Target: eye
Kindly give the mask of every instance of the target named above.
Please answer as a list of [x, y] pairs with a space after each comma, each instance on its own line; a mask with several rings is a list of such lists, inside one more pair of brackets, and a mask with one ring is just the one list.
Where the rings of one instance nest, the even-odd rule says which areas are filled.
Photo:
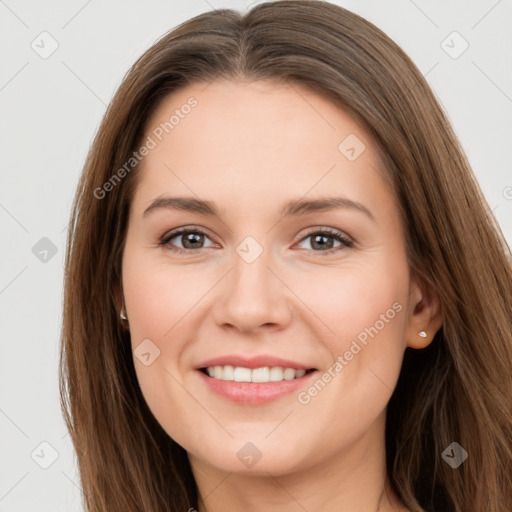
[[[190, 250], [207, 248], [202, 246], [204, 243], [205, 238], [209, 238], [206, 232], [198, 228], [182, 228], [166, 235], [160, 240], [159, 245], [167, 248], [168, 250], [180, 253], [190, 252]], [[174, 243], [170, 243], [172, 239], [177, 239], [182, 243], [182, 247], [176, 247]]]
[[[309, 233], [300, 241], [302, 242], [308, 239], [311, 239], [310, 246], [315, 252], [322, 252], [330, 254], [339, 250], [345, 247], [352, 247], [354, 242], [340, 231], [335, 230], [328, 228], [318, 229]], [[339, 242], [340, 246], [333, 247], [334, 242], [332, 240]], [[319, 250], [314, 250], [315, 248], [319, 248]]]
[[[181, 228], [166, 235], [160, 240], [159, 245], [171, 251], [179, 253], [186, 253], [195, 250], [208, 248], [204, 246], [205, 238], [209, 240], [207, 233], [201, 229], [195, 227], [193, 228]], [[354, 242], [342, 232], [328, 228], [318, 229], [311, 232], [301, 239], [299, 243], [303, 243], [306, 239], [311, 239], [310, 246], [314, 252], [322, 252], [328, 254], [335, 252], [345, 247], [352, 247]], [[174, 239], [181, 241], [182, 247], [177, 246], [171, 241]], [[340, 244], [336, 247], [332, 240], [336, 241]], [[214, 243], [208, 247], [216, 246]]]

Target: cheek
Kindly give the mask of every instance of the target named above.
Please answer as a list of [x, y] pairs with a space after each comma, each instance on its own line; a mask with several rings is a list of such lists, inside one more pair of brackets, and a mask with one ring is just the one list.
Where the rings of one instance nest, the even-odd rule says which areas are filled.
[[[194, 419], [187, 414], [201, 415], [201, 409], [194, 409], [195, 403], [185, 391], [184, 373], [188, 370], [182, 363], [184, 354], [197, 326], [197, 314], [202, 309], [200, 300], [212, 286], [205, 274], [182, 266], [171, 265], [162, 258], [156, 258], [150, 254], [135, 250], [130, 251], [128, 246], [123, 261], [123, 289], [129, 323], [134, 365], [139, 385], [147, 405], [157, 420], [171, 437], [178, 439], [187, 439], [192, 434], [187, 430]], [[176, 411], [180, 411], [180, 421], [177, 421]], [[149, 353], [149, 358], [142, 355]]]
[[[186, 312], [182, 293], [183, 287], [178, 284], [178, 276], [173, 280], [168, 269], [165, 275], [154, 266], [132, 265], [128, 260], [123, 272], [125, 298], [129, 322], [134, 365], [138, 383], [147, 405], [154, 416], [170, 437], [180, 439], [186, 435], [182, 421], [176, 421], [176, 411], [184, 411], [190, 399], [183, 391], [178, 363], [184, 342], [180, 342], [180, 338], [177, 334], [185, 323], [180, 321]], [[187, 336], [180, 336], [184, 341]]]
[[332, 365], [319, 377], [323, 382], [316, 382], [298, 397], [301, 405], [295, 416], [295, 421], [307, 423], [312, 416], [316, 419], [311, 438], [320, 439], [321, 446], [317, 448], [319, 452], [327, 451], [336, 436], [344, 442], [353, 441], [371, 426], [385, 408], [391, 396], [400, 372], [403, 356], [406, 319], [406, 275], [389, 269], [385, 272], [374, 272], [367, 266], [364, 273], [355, 267], [331, 274], [327, 288], [309, 281], [308, 293], [304, 287], [305, 303], [313, 305], [314, 312], [328, 328], [322, 328], [323, 336], [322, 341], [332, 355]]
[[321, 332], [325, 333], [324, 339], [333, 353], [343, 351], [350, 345], [350, 341], [358, 336], [362, 342], [372, 337], [368, 330], [375, 334], [374, 326], [384, 338], [400, 339], [398, 334], [403, 331], [405, 314], [405, 301], [407, 297], [408, 283], [407, 267], [396, 261], [392, 264], [388, 264], [384, 261], [374, 261], [370, 264], [356, 263], [340, 264], [339, 268], [325, 268], [302, 273], [300, 279], [295, 275], [290, 274], [288, 281], [294, 283], [294, 292], [307, 307], [309, 318], [314, 321], [314, 328], [317, 333]]
[[339, 404], [339, 400], [345, 401], [348, 409], [356, 407], [362, 411], [367, 405], [368, 411], [385, 405], [398, 379], [405, 348], [406, 308], [408, 285], [408, 273], [405, 259], [398, 257], [388, 262], [384, 259], [373, 265], [349, 265], [339, 269], [329, 269], [329, 275], [317, 280], [309, 277], [298, 292], [312, 311], [317, 333], [322, 332], [322, 341], [331, 354], [333, 363], [339, 361], [331, 389], [324, 397], [330, 396], [333, 402]]
[[173, 266], [160, 259], [147, 254], [140, 254], [134, 253], [126, 255], [123, 262], [123, 287], [133, 344], [139, 339], [150, 338], [163, 341], [172, 337], [175, 327], [205, 292], [205, 280], [197, 278], [198, 272], [193, 276], [190, 271], [178, 266]]

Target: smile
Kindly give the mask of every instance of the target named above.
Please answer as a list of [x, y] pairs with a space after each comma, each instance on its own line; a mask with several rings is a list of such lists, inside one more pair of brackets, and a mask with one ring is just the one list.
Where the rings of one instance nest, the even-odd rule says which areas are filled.
[[[244, 367], [237, 367], [225, 368], [230, 365], [223, 366], [205, 367], [195, 371], [209, 391], [218, 396], [240, 405], [253, 406], [259, 406], [294, 395], [309, 385], [318, 373], [318, 370], [295, 369], [280, 367], [264, 367], [251, 369]], [[213, 377], [208, 374], [208, 370], [213, 373]], [[231, 374], [232, 378], [227, 379]]]
[[313, 371], [313, 369], [307, 370], [282, 367], [278, 366], [270, 367], [251, 368], [228, 365], [222, 366], [211, 366], [200, 370], [212, 378], [225, 381], [261, 383], [278, 382], [285, 380], [292, 380], [303, 377], [307, 373]]

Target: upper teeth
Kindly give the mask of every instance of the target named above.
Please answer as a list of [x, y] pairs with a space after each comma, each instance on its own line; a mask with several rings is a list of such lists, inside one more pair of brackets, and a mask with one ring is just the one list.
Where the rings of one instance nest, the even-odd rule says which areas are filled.
[[274, 367], [264, 367], [253, 369], [242, 367], [234, 367], [230, 365], [207, 367], [207, 372], [210, 377], [222, 380], [229, 380], [239, 382], [255, 382], [259, 383], [272, 382], [286, 380], [290, 380], [304, 376], [307, 371], [303, 369], [297, 370], [292, 368]]

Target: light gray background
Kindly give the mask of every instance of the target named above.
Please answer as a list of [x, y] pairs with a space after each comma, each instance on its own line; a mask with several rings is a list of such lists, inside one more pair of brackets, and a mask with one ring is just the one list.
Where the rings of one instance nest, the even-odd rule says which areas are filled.
[[[0, 218], [3, 247], [0, 269], [0, 311], [2, 323], [0, 357], [0, 512], [82, 511], [74, 454], [61, 414], [58, 396], [57, 369], [60, 328], [64, 253], [70, 207], [82, 165], [106, 107], [129, 67], [156, 39], [182, 21], [213, 8], [235, 8], [241, 11], [258, 2], [210, 0], [141, 2], [84, 0], [39, 2], [0, 1], [0, 30], [1, 46], [0, 93], [2, 158], [0, 196]], [[361, 15], [381, 28], [407, 52], [427, 78], [453, 124], [486, 197], [497, 218], [508, 241], [512, 242], [512, 175], [511, 171], [512, 99], [512, 0], [437, 1], [415, 0], [348, 0], [335, 2]], [[39, 35], [46, 30], [58, 44], [57, 50], [45, 60], [37, 53], [51, 49], [51, 38]], [[47, 241], [39, 242], [45, 236], [55, 245], [56, 254], [42, 252]], [[470, 45], [467, 50], [456, 58], [465, 41]]]

